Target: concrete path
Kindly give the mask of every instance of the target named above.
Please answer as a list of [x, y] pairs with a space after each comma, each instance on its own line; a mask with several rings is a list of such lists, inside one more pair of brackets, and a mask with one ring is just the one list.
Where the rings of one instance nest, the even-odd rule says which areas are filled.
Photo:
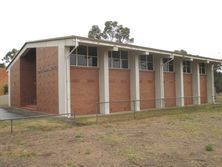
[[42, 113], [34, 112], [26, 110], [16, 108], [8, 107], [0, 107], [0, 120], [10, 119], [19, 118], [30, 117], [39, 115], [43, 115]]
[[2, 108], [0, 108], [0, 120], [10, 119], [19, 118], [17, 117], [22, 117], [22, 115], [10, 112]]

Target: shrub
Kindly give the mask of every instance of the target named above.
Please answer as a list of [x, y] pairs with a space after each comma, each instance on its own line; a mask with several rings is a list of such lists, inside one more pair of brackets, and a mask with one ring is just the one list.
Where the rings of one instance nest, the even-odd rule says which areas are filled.
[[212, 144], [208, 144], [207, 146], [206, 144], [205, 150], [208, 151], [213, 151], [213, 145]]
[[8, 85], [6, 83], [3, 87], [3, 91], [4, 95], [8, 94]]

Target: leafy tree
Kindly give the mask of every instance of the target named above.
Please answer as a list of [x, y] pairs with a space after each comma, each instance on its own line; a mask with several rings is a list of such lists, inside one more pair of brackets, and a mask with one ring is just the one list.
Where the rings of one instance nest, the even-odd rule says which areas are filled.
[[130, 29], [127, 27], [123, 27], [123, 25], [119, 25], [117, 21], [107, 21], [106, 20], [104, 29], [105, 30], [101, 31], [98, 25], [93, 25], [88, 34], [89, 39], [90, 38], [99, 39], [109, 40], [110, 41], [122, 43], [133, 43], [134, 41], [134, 39], [132, 38], [130, 38]]
[[3, 58], [2, 61], [6, 64], [10, 63], [18, 51], [18, 50], [14, 48], [6, 54]]
[[91, 38], [97, 39], [101, 39], [102, 34], [100, 29], [98, 25], [93, 25], [89, 32], [88, 33], [88, 37]]
[[4, 68], [5, 67], [4, 63], [0, 63], [0, 68]]
[[8, 85], [6, 83], [3, 87], [3, 91], [4, 95], [8, 94]]
[[182, 49], [181, 50], [177, 50], [173, 51], [176, 53], [183, 54], [188, 54], [186, 50]]
[[222, 67], [219, 63], [218, 65], [215, 65], [214, 68], [214, 80], [215, 88], [217, 93], [222, 92]]

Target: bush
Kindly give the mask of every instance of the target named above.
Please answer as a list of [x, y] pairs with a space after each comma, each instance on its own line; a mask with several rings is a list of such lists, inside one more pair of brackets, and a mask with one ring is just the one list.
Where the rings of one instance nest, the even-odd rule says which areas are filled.
[[205, 150], [208, 151], [213, 151], [213, 145], [212, 144], [208, 144], [207, 146], [206, 144]]
[[3, 86], [3, 91], [4, 95], [8, 94], [8, 85], [7, 84]]

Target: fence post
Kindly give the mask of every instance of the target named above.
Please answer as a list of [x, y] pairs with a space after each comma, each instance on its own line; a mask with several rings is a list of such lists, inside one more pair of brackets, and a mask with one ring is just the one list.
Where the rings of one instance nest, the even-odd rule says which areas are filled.
[[11, 128], [11, 135], [13, 132], [13, 120], [11, 118], [10, 122]]
[[133, 116], [135, 120], [136, 116], [135, 113], [136, 115], [135, 111], [136, 113], [135, 109], [136, 111], [135, 107], [136, 109], [135, 100], [133, 100]]
[[97, 102], [99, 103], [96, 103], [96, 125], [98, 122], [98, 118], [99, 110], [98, 107], [99, 109], [98, 105], [101, 103]]

